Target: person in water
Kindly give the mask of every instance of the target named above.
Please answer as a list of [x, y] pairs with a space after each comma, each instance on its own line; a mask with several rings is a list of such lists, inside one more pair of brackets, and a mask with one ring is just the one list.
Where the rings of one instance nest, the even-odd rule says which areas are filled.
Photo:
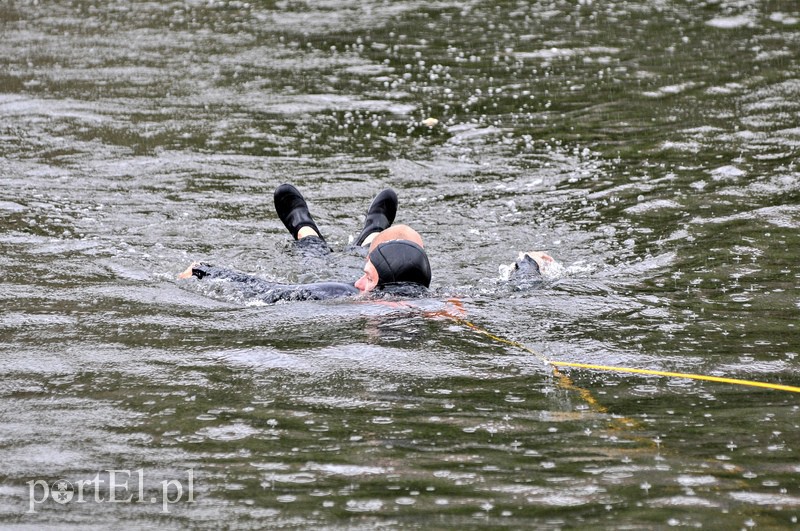
[[[234, 282], [246, 298], [258, 299], [268, 303], [290, 300], [319, 300], [351, 296], [376, 291], [383, 291], [407, 294], [421, 294], [427, 291], [431, 281], [431, 270], [421, 236], [413, 229], [405, 225], [392, 226], [397, 212], [397, 195], [392, 189], [386, 189], [379, 193], [372, 202], [367, 213], [364, 226], [355, 241], [355, 245], [368, 247], [363, 276], [354, 283], [338, 282], [324, 282], [305, 284], [279, 284], [246, 274], [201, 263], [193, 263], [177, 278], [219, 279]], [[290, 184], [283, 184], [277, 188], [274, 194], [274, 201], [277, 214], [298, 245], [329, 251], [326, 242], [310, 213], [306, 202], [298, 190]]]

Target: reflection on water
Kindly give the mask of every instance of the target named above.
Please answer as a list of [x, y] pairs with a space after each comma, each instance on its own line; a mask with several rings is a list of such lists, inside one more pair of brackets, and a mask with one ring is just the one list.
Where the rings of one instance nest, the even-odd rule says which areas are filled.
[[[108, 520], [135, 527], [380, 527], [792, 527], [800, 511], [795, 440], [800, 405], [793, 394], [677, 379], [549, 368], [533, 352], [495, 341], [446, 316], [454, 296], [467, 313], [456, 313], [495, 336], [524, 344], [548, 359], [729, 376], [798, 386], [798, 199], [800, 10], [789, 0], [710, 2], [285, 2], [13, 2], [0, 5], [0, 181], [0, 275], [2, 279], [0, 411], [0, 519], [4, 524], [82, 526]], [[420, 229], [430, 252], [435, 296], [400, 307], [360, 300], [261, 306], [174, 276], [193, 260], [205, 260], [284, 283], [358, 278], [362, 258], [346, 251], [313, 260], [294, 252], [272, 208], [272, 191], [284, 181], [301, 188], [332, 248], [345, 249], [374, 193], [389, 185], [400, 195], [399, 221]], [[107, 499], [110, 469], [143, 471], [143, 503], [96, 502], [31, 504], [28, 481], [103, 479]], [[502, 281], [500, 266], [531, 250], [547, 250], [564, 268], [540, 286], [517, 286]], [[194, 503], [181, 500], [162, 512], [161, 481], [184, 481], [193, 469]]]

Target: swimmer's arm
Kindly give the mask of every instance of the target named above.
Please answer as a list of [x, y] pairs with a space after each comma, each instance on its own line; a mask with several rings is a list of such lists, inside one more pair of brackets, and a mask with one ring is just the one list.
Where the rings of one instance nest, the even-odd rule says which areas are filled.
[[262, 298], [266, 297], [271, 303], [281, 299], [292, 300], [321, 300], [356, 295], [361, 293], [352, 283], [336, 282], [323, 282], [297, 285], [279, 284], [264, 279], [239, 272], [202, 263], [196, 262], [179, 275], [178, 279], [187, 279], [192, 277], [227, 280], [236, 283], [250, 296]]
[[264, 282], [268, 282], [259, 278], [235, 271], [199, 262], [194, 262], [187, 269], [178, 275], [177, 279], [187, 279], [193, 277], [200, 279], [208, 278], [229, 280], [234, 282], [249, 283], [257, 283]]

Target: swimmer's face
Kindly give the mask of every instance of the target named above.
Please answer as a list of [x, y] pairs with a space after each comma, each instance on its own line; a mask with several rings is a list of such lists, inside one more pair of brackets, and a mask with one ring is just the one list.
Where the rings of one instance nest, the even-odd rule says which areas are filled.
[[355, 287], [363, 292], [368, 292], [374, 289], [378, 283], [378, 274], [376, 269], [370, 260], [367, 260], [363, 269], [364, 275], [355, 283]]

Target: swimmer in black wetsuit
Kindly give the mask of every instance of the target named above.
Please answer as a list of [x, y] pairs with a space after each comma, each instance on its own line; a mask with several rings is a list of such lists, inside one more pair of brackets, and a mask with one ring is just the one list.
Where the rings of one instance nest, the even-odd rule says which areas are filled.
[[[275, 283], [245, 274], [200, 263], [193, 264], [177, 278], [219, 279], [234, 282], [246, 297], [261, 300], [268, 303], [293, 300], [319, 300], [351, 296], [376, 290], [397, 291], [406, 295], [424, 293], [430, 284], [431, 276], [430, 265], [419, 233], [404, 225], [391, 226], [397, 211], [397, 196], [390, 188], [378, 194], [370, 206], [361, 232], [355, 241], [356, 245], [369, 247], [363, 275], [356, 283], [328, 282], [295, 285]], [[298, 244], [319, 249], [329, 250], [321, 233], [310, 214], [306, 203], [299, 191], [292, 185], [284, 184], [277, 188], [274, 195], [275, 207], [279, 217]]]

